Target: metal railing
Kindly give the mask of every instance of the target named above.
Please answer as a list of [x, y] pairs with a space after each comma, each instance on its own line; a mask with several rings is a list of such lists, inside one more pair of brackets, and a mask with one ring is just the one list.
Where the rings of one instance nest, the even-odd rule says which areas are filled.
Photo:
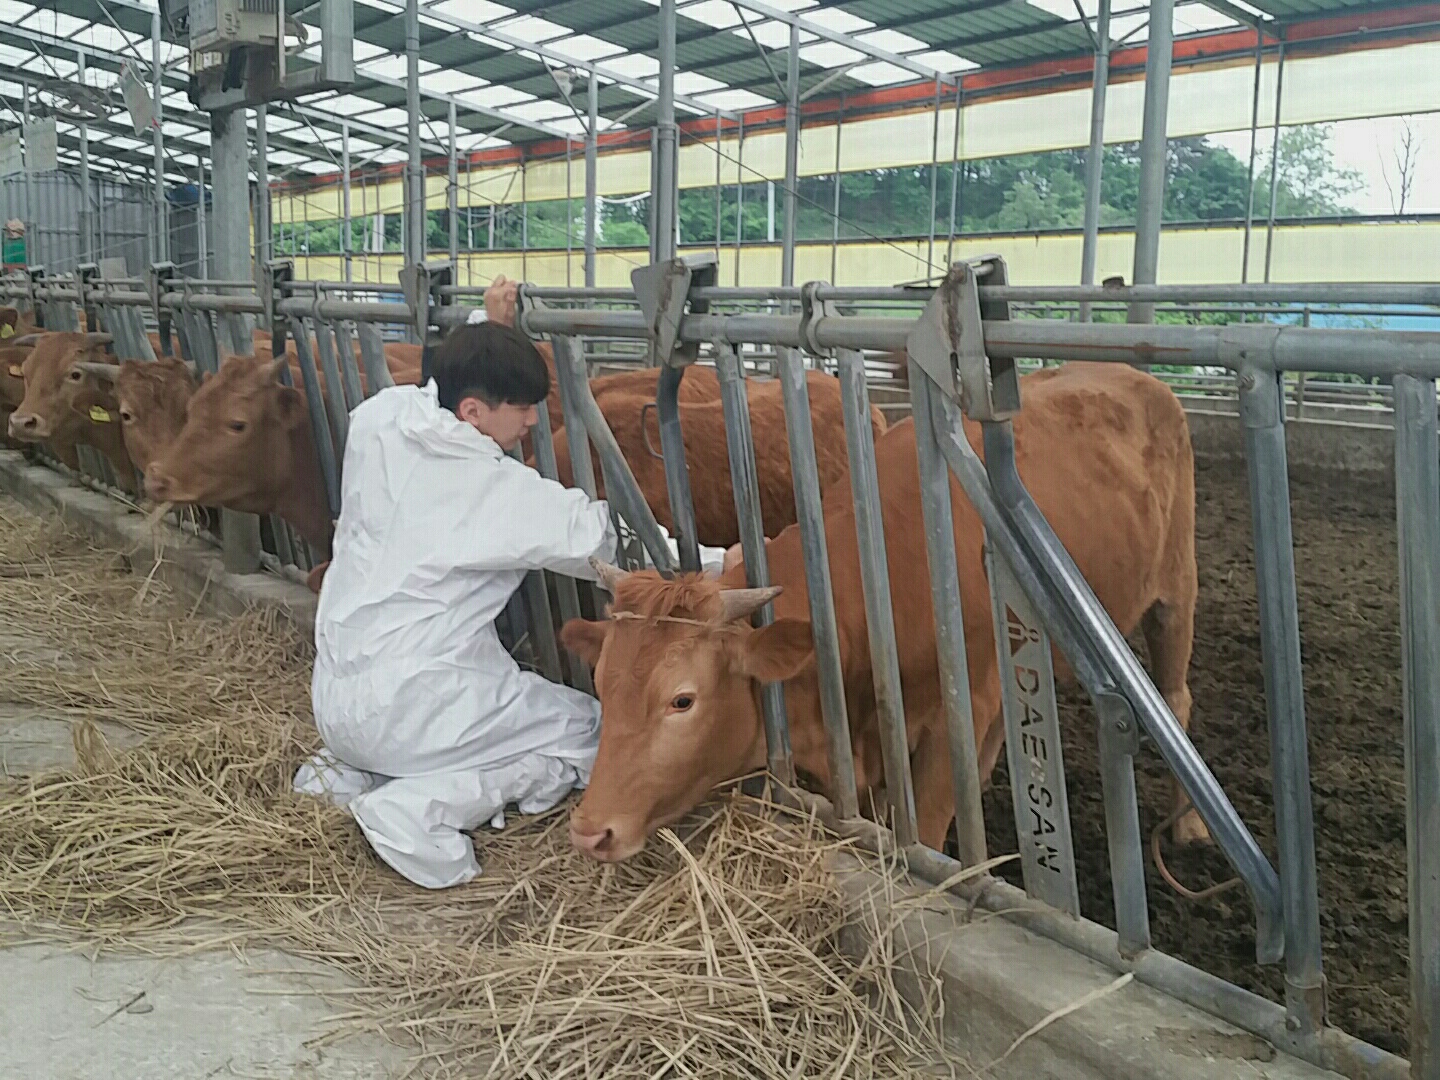
[[[1013, 305], [1059, 303], [1440, 304], [1440, 290], [1423, 286], [1014, 287], [1006, 284], [1001, 260], [958, 265], [938, 288], [717, 288], [694, 279], [683, 261], [641, 268], [635, 290], [522, 288], [521, 327], [552, 342], [575, 484], [595, 496], [597, 461], [613, 511], [664, 574], [698, 566], [677, 395], [686, 367], [703, 357], [716, 367], [748, 584], [769, 583], [746, 391], [746, 377], [762, 372], [780, 380], [835, 810], [844, 819], [859, 814], [854, 764], [805, 370], [813, 365], [839, 377], [890, 824], [913, 872], [939, 883], [960, 867], [919, 843], [869, 405], [871, 388], [906, 385], [915, 423], [924, 531], [961, 862], [976, 866], [987, 853], [950, 501], [955, 483], [981, 517], [993, 611], [1008, 609], [1033, 633], [1023, 654], [998, 656], [1003, 671], [1021, 660], [1040, 677], [1023, 701], [1009, 678], [1001, 709], [1012, 777], [1028, 776], [1045, 796], [1044, 845], [1020, 821], [1034, 810], [1014, 784], [1025, 894], [993, 881], [979, 899], [1043, 933], [1322, 1066], [1359, 1078], [1409, 1075], [1406, 1063], [1326, 1025], [1285, 442], [1286, 406], [1359, 405], [1394, 417], [1401, 573], [1415, 1076], [1440, 1077], [1440, 1058], [1429, 1039], [1440, 1018], [1440, 851], [1429, 841], [1440, 829], [1440, 466], [1434, 379], [1440, 375], [1440, 334], [1242, 322], [1226, 325], [1147, 325], [1012, 318]], [[1163, 364], [1191, 369], [1169, 377], [1179, 394], [1215, 400], [1228, 379], [1245, 434], [1276, 807], [1279, 872], [1271, 865], [1019, 478], [1010, 418], [1021, 406], [1018, 372], [1038, 359]], [[57, 324], [81, 312], [112, 334], [123, 359], [153, 359], [144, 314], [152, 315], [165, 352], [172, 328], [197, 368], [214, 371], [222, 350], [250, 351], [249, 317], [268, 322], [277, 347], [293, 339], [330, 513], [338, 514], [348, 413], [363, 397], [390, 383], [381, 334], [455, 325], [481, 291], [450, 286], [428, 266], [396, 296], [393, 288], [288, 280], [279, 264], [260, 283], [185, 280], [154, 272], [147, 280], [45, 279], [0, 282], [0, 292], [42, 307]], [[1152, 740], [1247, 888], [1256, 912], [1257, 961], [1286, 964], [1283, 1008], [1151, 948], [1133, 764], [1141, 731]], [[1116, 932], [1080, 919], [1049, 648], [1053, 639], [1095, 704], [1107, 838], [1114, 890]], [[591, 363], [664, 365], [656, 402], [678, 561], [589, 388]], [[593, 690], [583, 662], [560, 652], [554, 622], [595, 608], [589, 586], [538, 573], [529, 577], [508, 613], [515, 635], [527, 635], [536, 665], [550, 677]], [[761, 695], [770, 771], [784, 781], [795, 778], [782, 686], [768, 684]], [[279, 564], [314, 565], [305, 545], [276, 518], [267, 542]], [[1354, 388], [1284, 377], [1324, 373], [1386, 379], [1391, 385]], [[535, 439], [537, 469], [558, 477], [545, 413]], [[964, 436], [962, 415], [983, 428], [983, 461]], [[232, 515], [221, 526], [226, 544], [253, 526]], [[1037, 735], [1054, 754], [1035, 754]]]

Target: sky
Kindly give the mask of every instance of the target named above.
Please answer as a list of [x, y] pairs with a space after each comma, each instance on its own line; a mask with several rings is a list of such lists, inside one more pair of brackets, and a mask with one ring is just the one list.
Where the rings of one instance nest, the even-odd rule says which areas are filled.
[[[1407, 119], [1414, 137], [1416, 163], [1412, 188], [1405, 207], [1406, 212], [1440, 213], [1440, 111], [1403, 117], [1389, 117], [1338, 122], [1331, 125], [1333, 149], [1337, 165], [1358, 171], [1365, 180], [1365, 187], [1349, 201], [1354, 210], [1368, 214], [1389, 214], [1397, 211], [1398, 185], [1394, 184], [1398, 173], [1395, 161]], [[1250, 142], [1249, 131], [1209, 135], [1212, 142], [1229, 150], [1243, 161], [1248, 161]], [[1260, 129], [1260, 159], [1269, 151], [1274, 129]]]

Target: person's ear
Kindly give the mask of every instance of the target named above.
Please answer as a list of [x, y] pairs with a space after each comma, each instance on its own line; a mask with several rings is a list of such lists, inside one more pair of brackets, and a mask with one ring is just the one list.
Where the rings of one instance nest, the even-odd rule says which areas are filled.
[[475, 397], [464, 397], [457, 405], [456, 413], [459, 418], [468, 424], [474, 426], [483, 419], [482, 403]]

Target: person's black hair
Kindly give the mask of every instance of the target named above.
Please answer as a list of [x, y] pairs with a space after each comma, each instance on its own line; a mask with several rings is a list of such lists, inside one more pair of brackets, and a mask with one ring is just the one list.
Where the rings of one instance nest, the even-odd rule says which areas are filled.
[[549, 373], [543, 360], [529, 338], [514, 328], [493, 322], [462, 325], [454, 329], [433, 352], [430, 373], [437, 385], [439, 404], [455, 413], [464, 397], [476, 397], [494, 409], [502, 404], [537, 405], [549, 394]]

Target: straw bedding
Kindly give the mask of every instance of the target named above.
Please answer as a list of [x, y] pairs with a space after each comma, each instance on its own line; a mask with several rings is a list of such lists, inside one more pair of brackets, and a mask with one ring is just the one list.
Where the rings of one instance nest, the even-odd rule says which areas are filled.
[[[159, 953], [265, 944], [335, 966], [335, 1032], [362, 1028], [414, 1046], [419, 1075], [519, 1077], [647, 1076], [872, 1077], [951, 1074], [937, 1063], [938, 1008], [921, 1021], [903, 1006], [889, 975], [889, 938], [873, 903], [849, 909], [827, 861], [840, 842], [809, 822], [733, 792], [654, 840], [644, 855], [618, 867], [602, 867], [573, 853], [565, 837], [565, 808], [475, 837], [484, 874], [469, 886], [432, 894], [409, 886], [375, 859], [346, 813], [289, 792], [294, 768], [318, 743], [308, 712], [307, 645], [258, 614], [225, 623], [195, 618], [160, 586], [124, 575], [120, 556], [88, 550], [83, 542], [0, 501], [0, 601], [32, 637], [46, 638], [67, 655], [59, 664], [5, 655], [0, 699], [45, 707], [74, 718], [77, 765], [0, 786], [0, 907], [11, 920], [5, 936], [137, 948]], [[871, 920], [879, 946], [860, 962], [841, 956], [838, 935], [846, 920]], [[116, 722], [147, 737], [124, 753], [108, 747], [91, 720]]]

